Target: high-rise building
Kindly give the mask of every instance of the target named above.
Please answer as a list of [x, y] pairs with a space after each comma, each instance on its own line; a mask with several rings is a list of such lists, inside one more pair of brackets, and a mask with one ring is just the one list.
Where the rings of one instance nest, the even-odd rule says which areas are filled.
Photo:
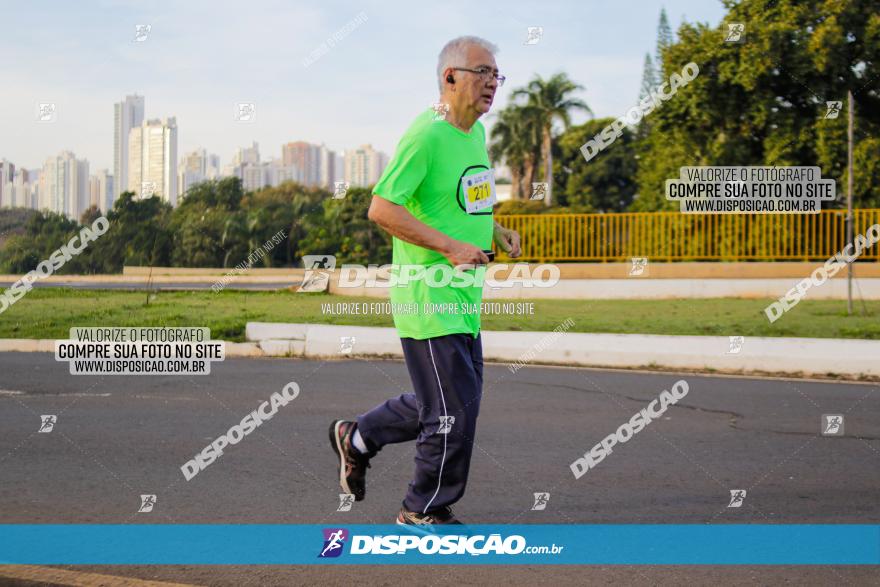
[[127, 190], [135, 192], [141, 198], [156, 195], [172, 206], [176, 206], [178, 182], [177, 169], [177, 128], [175, 116], [164, 119], [150, 119], [138, 127], [132, 128], [129, 135], [129, 174]]
[[29, 208], [33, 207], [30, 200], [30, 194], [32, 187], [29, 183], [37, 180], [37, 176], [23, 168], [18, 168], [15, 172], [11, 183], [7, 183], [4, 193], [6, 195], [3, 207], [16, 208], [22, 207]]
[[246, 164], [242, 166], [242, 187], [244, 191], [255, 191], [267, 186], [271, 185], [271, 180], [269, 166], [268, 164]]
[[115, 199], [114, 194], [113, 177], [106, 168], [98, 171], [96, 175], [90, 176], [89, 181], [90, 205], [95, 205], [104, 213], [112, 209]]
[[180, 170], [183, 171], [189, 171], [202, 176], [206, 175], [207, 160], [206, 149], [200, 148], [185, 154], [181, 159]]
[[232, 164], [234, 166], [239, 166], [248, 164], [255, 165], [260, 164], [259, 146], [255, 140], [250, 147], [239, 147], [233, 157]]
[[283, 166], [295, 165], [300, 170], [301, 176], [300, 183], [306, 186], [316, 186], [320, 184], [321, 166], [321, 156], [320, 147], [303, 141], [297, 141], [288, 143], [282, 147], [282, 162]]
[[221, 170], [220, 159], [219, 155], [213, 154], [207, 154], [206, 173], [206, 179], [215, 179], [221, 176]]
[[293, 182], [302, 183], [302, 174], [300, 169], [294, 165], [284, 165], [276, 161], [271, 172], [272, 173], [271, 178], [272, 182], [271, 185], [276, 186], [286, 182]]
[[90, 197], [88, 180], [89, 174], [89, 164], [87, 160], [78, 160], [72, 152], [62, 151], [58, 156], [47, 158], [40, 176], [40, 196], [39, 209], [50, 211], [65, 215], [71, 219], [78, 220], [83, 211], [87, 210]]
[[255, 165], [245, 165], [241, 167], [242, 177], [242, 186], [244, 191], [253, 191], [261, 189], [265, 187], [275, 187], [287, 181], [300, 181], [300, 170], [294, 165], [283, 165], [281, 160], [272, 160]]
[[220, 177], [237, 177], [241, 178], [241, 166], [234, 165], [231, 162], [221, 167]]
[[15, 174], [15, 165], [5, 159], [0, 159], [0, 207], [8, 208], [13, 207], [11, 203], [12, 199], [12, 184]]
[[178, 177], [178, 193], [180, 198], [184, 197], [187, 191], [195, 184], [211, 179], [215, 179], [220, 175], [219, 166], [219, 156], [211, 154], [207, 154], [205, 149], [201, 148], [185, 154], [181, 160]]
[[319, 185], [324, 188], [333, 189], [335, 180], [337, 175], [342, 176], [342, 168], [336, 166], [336, 155], [334, 151], [330, 150], [323, 144], [319, 147]]
[[[337, 181], [345, 181], [345, 163], [344, 152], [335, 154], [334, 159], [334, 183]], [[329, 186], [335, 188], [335, 184], [334, 186]]]
[[136, 95], [126, 96], [125, 101], [114, 104], [114, 169], [113, 176], [115, 180], [114, 201], [124, 190], [128, 189], [129, 141], [130, 129], [142, 126], [144, 118], [144, 97]]
[[40, 189], [42, 174], [42, 168], [37, 169], [26, 170], [26, 177], [22, 177], [24, 195], [26, 199], [25, 207], [36, 210], [39, 210], [40, 194]]
[[100, 187], [98, 179], [96, 175], [90, 175], [88, 179], [89, 197], [89, 206], [101, 207], [102, 202], [100, 194]]
[[344, 174], [345, 180], [352, 186], [368, 186], [376, 183], [388, 162], [388, 157], [382, 152], [374, 150], [371, 145], [363, 145], [357, 149], [345, 151]]
[[[237, 177], [243, 180], [243, 168], [249, 165], [258, 165], [260, 161], [259, 146], [257, 142], [253, 142], [251, 147], [241, 147], [236, 150], [230, 163], [222, 167], [222, 171], [218, 172], [220, 177]], [[219, 158], [217, 161], [219, 167]]]

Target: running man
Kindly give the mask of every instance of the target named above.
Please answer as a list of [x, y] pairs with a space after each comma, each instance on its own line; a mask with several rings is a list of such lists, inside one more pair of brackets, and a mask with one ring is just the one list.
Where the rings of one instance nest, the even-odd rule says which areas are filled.
[[[392, 305], [417, 304], [418, 312], [393, 314], [414, 391], [392, 398], [350, 421], [336, 420], [330, 426], [330, 440], [338, 458], [340, 487], [360, 502], [365, 497], [365, 475], [371, 458], [387, 444], [416, 440], [415, 470], [396, 523], [410, 525], [460, 524], [449, 507], [464, 496], [480, 404], [483, 375], [480, 323], [481, 283], [467, 287], [453, 287], [457, 280], [444, 280], [442, 271], [411, 271], [407, 286], [389, 288]], [[441, 103], [420, 113], [403, 136], [391, 161], [374, 188], [368, 217], [393, 236], [393, 264], [399, 273], [414, 268], [437, 268], [453, 273], [453, 267], [486, 265], [490, 260], [484, 252], [494, 242], [512, 258], [520, 255], [520, 235], [495, 223], [492, 214], [496, 196], [493, 176], [486, 148], [485, 128], [477, 119], [488, 112], [504, 76], [499, 75], [494, 56], [498, 48], [478, 37], [460, 37], [449, 42], [441, 51], [437, 71]], [[422, 312], [424, 304], [469, 309], [458, 313]]]

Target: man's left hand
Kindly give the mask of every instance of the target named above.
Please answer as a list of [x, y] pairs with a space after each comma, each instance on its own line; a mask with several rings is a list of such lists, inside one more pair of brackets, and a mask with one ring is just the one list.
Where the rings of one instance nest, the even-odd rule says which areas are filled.
[[512, 258], [516, 258], [521, 255], [520, 236], [517, 231], [511, 229], [507, 229], [496, 223], [494, 229], [493, 240], [506, 254]]

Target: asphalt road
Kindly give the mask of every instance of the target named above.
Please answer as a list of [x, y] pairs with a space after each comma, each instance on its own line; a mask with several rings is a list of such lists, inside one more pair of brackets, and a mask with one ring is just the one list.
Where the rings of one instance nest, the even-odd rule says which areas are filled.
[[[880, 388], [876, 385], [536, 367], [511, 373], [502, 365], [488, 365], [468, 492], [454, 510], [467, 523], [880, 523]], [[213, 364], [211, 376], [111, 377], [74, 376], [50, 354], [0, 353], [0, 522], [5, 523], [392, 523], [413, 468], [412, 444], [386, 446], [369, 471], [366, 499], [349, 512], [337, 512], [339, 487], [325, 429], [332, 419], [352, 416], [410, 388], [404, 363], [393, 361], [312, 361], [284, 359], [233, 359]], [[208, 585], [370, 584], [483, 585], [499, 583], [541, 585], [602, 583], [636, 585], [698, 583], [880, 584], [878, 567], [584, 567], [236, 567], [103, 567], [64, 567], [113, 575]], [[291, 380], [301, 385], [299, 397], [187, 483], [180, 471], [182, 464]], [[568, 465], [679, 379], [688, 380], [689, 395], [578, 480]], [[846, 435], [834, 438], [820, 435], [821, 414], [844, 414]], [[157, 494], [157, 506], [151, 514], [137, 514], [141, 493]], [[727, 508], [731, 488], [748, 490], [742, 508]], [[550, 492], [547, 510], [531, 511], [534, 491]], [[37, 433], [41, 413], [58, 416], [52, 433]]]

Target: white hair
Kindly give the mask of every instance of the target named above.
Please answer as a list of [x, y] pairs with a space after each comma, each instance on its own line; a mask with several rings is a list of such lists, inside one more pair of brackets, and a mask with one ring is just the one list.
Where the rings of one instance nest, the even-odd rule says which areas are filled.
[[443, 74], [446, 69], [450, 67], [464, 67], [466, 58], [468, 47], [475, 45], [484, 48], [494, 56], [498, 51], [497, 46], [487, 40], [474, 36], [461, 36], [450, 41], [444, 46], [439, 55], [437, 70], [438, 85], [442, 94], [445, 80]]

